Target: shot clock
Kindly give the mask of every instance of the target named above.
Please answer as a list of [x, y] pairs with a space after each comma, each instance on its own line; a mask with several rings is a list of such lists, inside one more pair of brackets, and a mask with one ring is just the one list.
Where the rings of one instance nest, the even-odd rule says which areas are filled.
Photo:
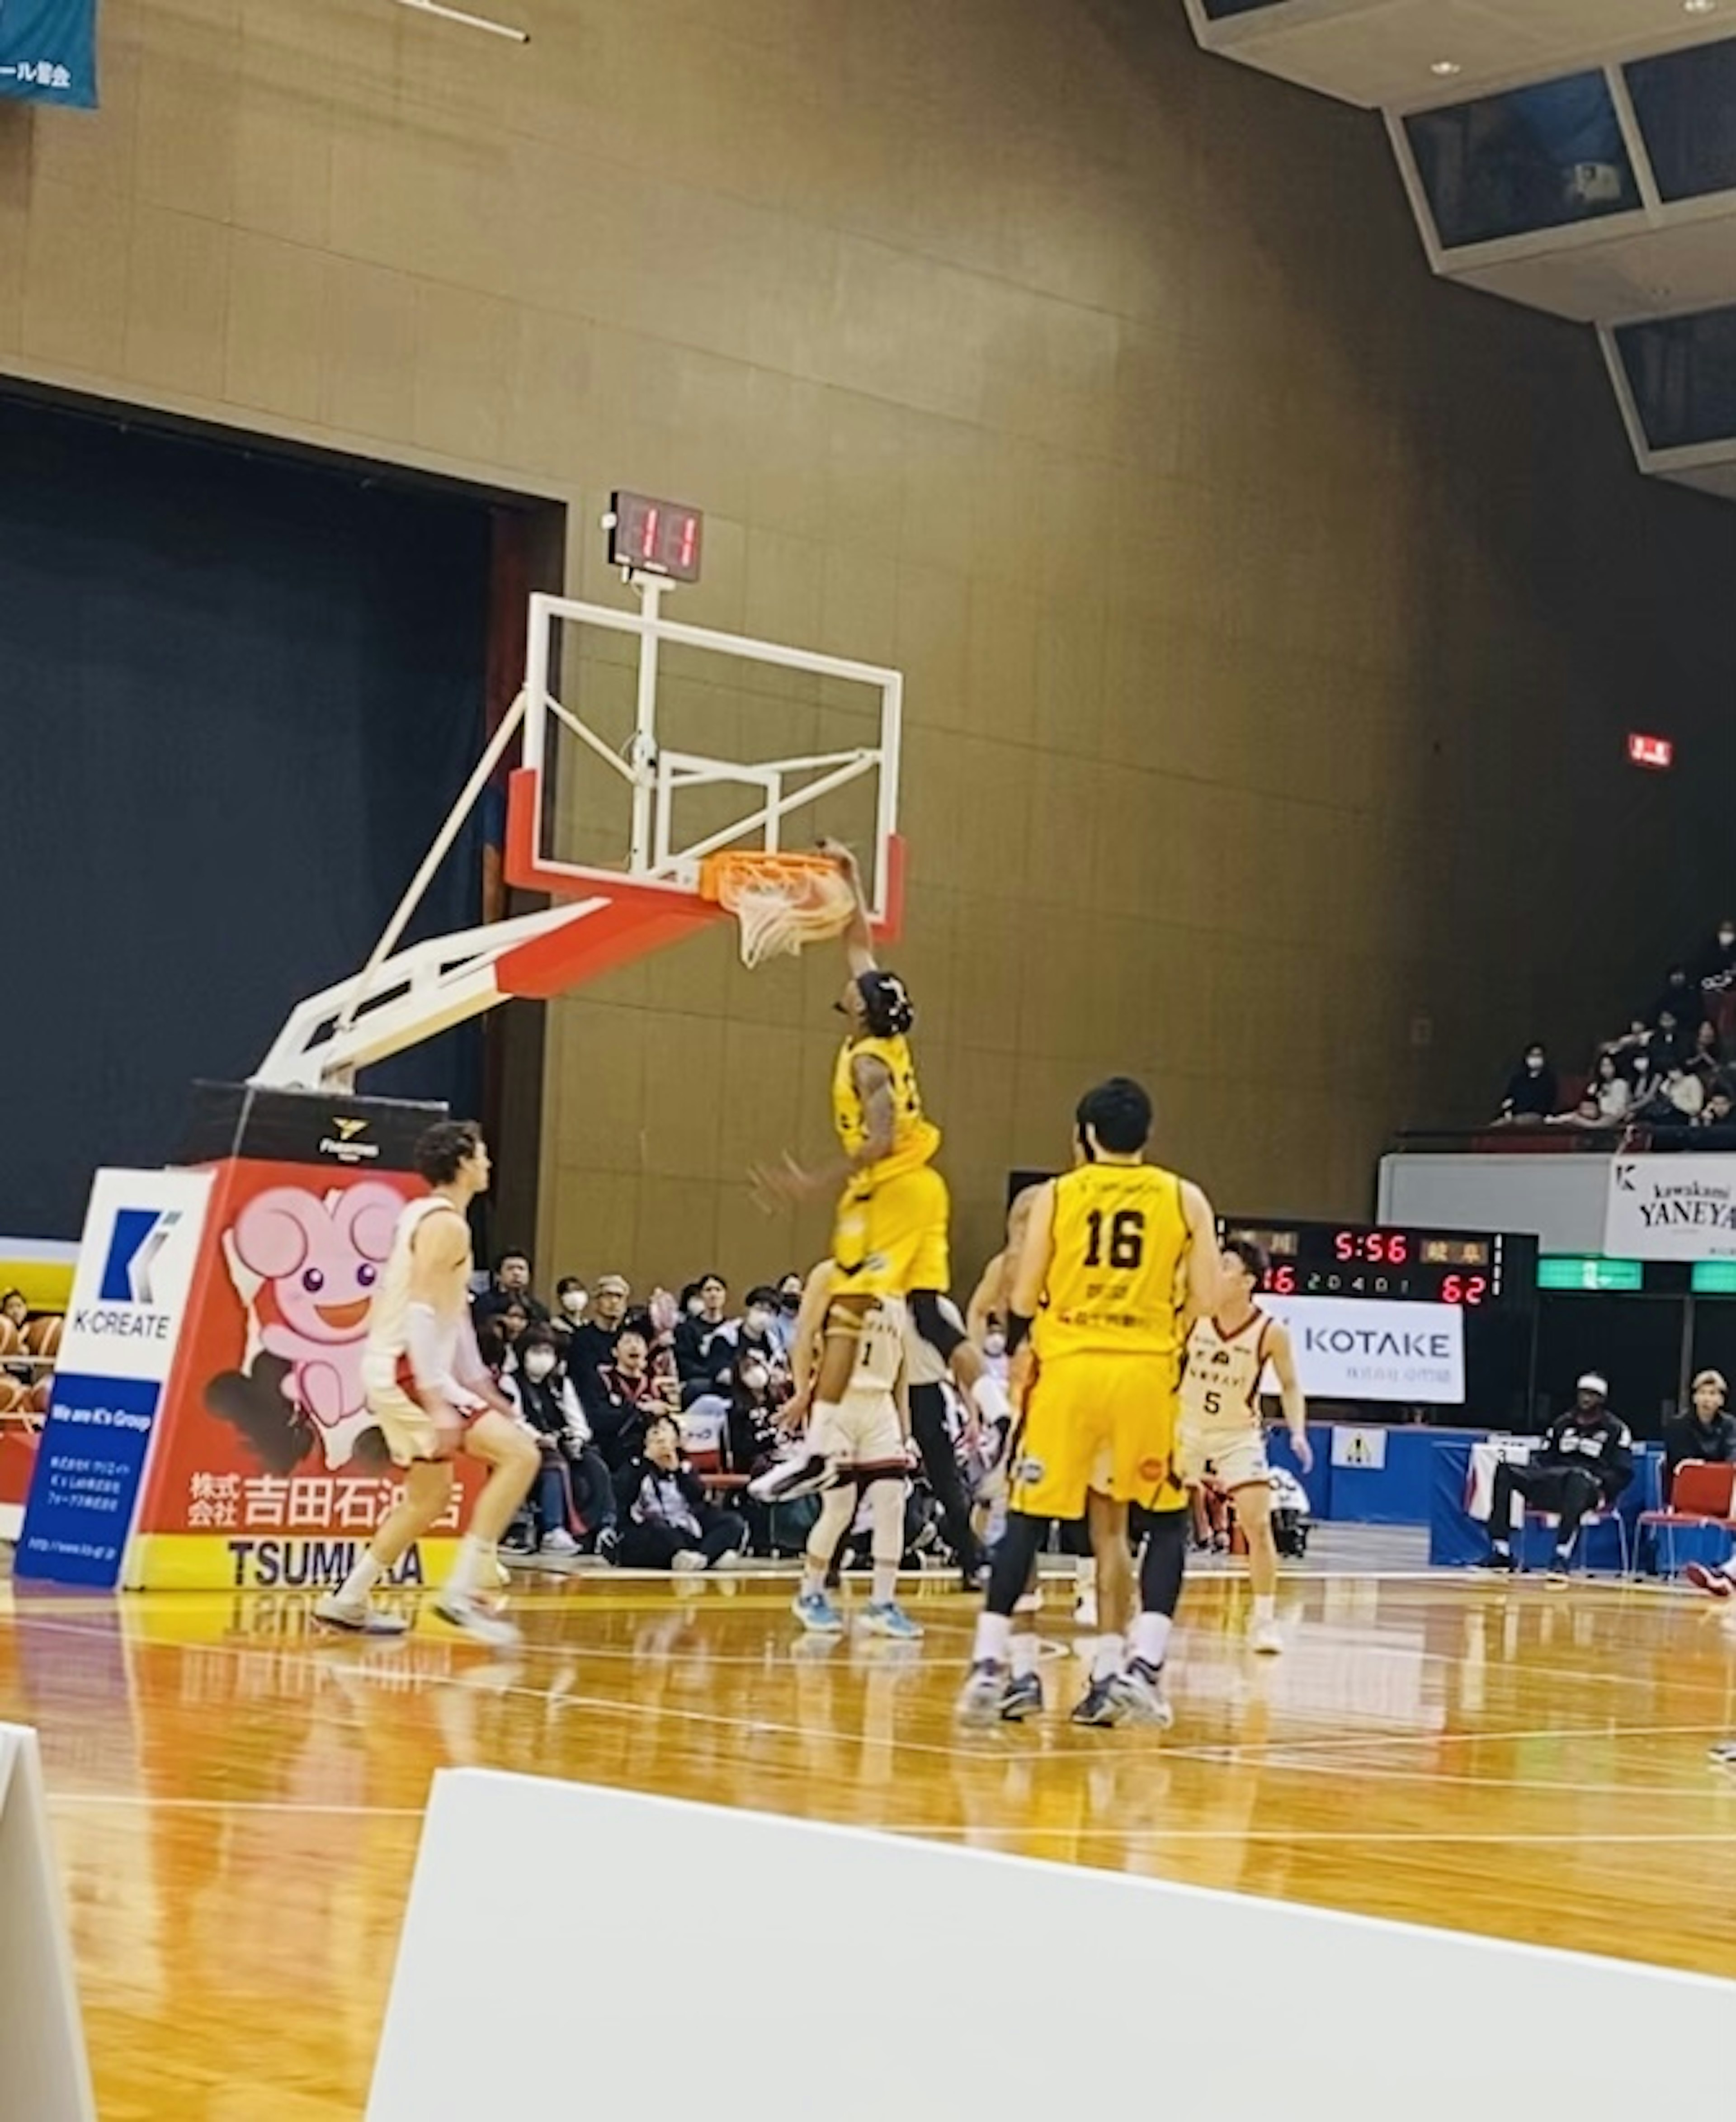
[[674, 582], [693, 584], [699, 578], [703, 518], [700, 512], [682, 504], [618, 490], [611, 496], [610, 511], [603, 521], [609, 534], [609, 556], [610, 563], [635, 573], [664, 577]]
[[1265, 1287], [1277, 1296], [1340, 1297], [1447, 1304], [1472, 1311], [1528, 1297], [1534, 1288], [1537, 1240], [1524, 1235], [1430, 1231], [1405, 1227], [1283, 1221], [1265, 1218], [1221, 1218], [1222, 1236], [1253, 1241], [1266, 1253], [1271, 1264]]

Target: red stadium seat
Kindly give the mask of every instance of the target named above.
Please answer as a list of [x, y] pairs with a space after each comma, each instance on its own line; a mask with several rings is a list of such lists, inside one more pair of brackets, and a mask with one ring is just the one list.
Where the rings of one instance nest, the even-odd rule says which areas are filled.
[[0, 1417], [26, 1411], [30, 1397], [30, 1388], [14, 1378], [0, 1374]]
[[24, 1342], [30, 1353], [40, 1358], [52, 1358], [58, 1353], [63, 1327], [63, 1318], [59, 1315], [46, 1315], [29, 1320], [24, 1330]]
[[53, 1392], [52, 1381], [47, 1377], [38, 1381], [30, 1390], [28, 1398], [29, 1410], [34, 1415], [46, 1417], [49, 1410]]
[[[1667, 1507], [1640, 1512], [1636, 1524], [1640, 1531], [1650, 1526], [1672, 1536], [1678, 1527], [1736, 1526], [1732, 1507], [1736, 1507], [1736, 1465], [1687, 1459], [1678, 1466]], [[1669, 1540], [1669, 1563], [1663, 1573], [1673, 1574], [1674, 1552], [1673, 1538]]]
[[22, 1353], [25, 1344], [17, 1326], [9, 1317], [0, 1315], [0, 1360]]

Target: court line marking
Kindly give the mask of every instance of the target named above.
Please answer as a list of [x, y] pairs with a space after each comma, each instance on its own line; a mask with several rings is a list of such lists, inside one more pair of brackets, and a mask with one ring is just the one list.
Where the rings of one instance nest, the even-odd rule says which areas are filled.
[[1528, 1834], [1496, 1831], [1274, 1829], [1206, 1829], [1010, 1825], [1006, 1827], [898, 1825], [875, 1823], [876, 1831], [928, 1839], [950, 1839], [962, 1835], [1006, 1839], [1125, 1839], [1188, 1842], [1376, 1844], [1379, 1843], [1511, 1846], [1706, 1844], [1736, 1844], [1736, 1833], [1631, 1833], [1598, 1831]]
[[[891, 1733], [867, 1736], [834, 1725], [796, 1724], [752, 1717], [734, 1717], [682, 1705], [573, 1693], [527, 1686], [516, 1680], [490, 1687], [487, 1664], [474, 1664], [460, 1671], [414, 1676], [425, 1686], [454, 1686], [617, 1715], [665, 1717], [740, 1732], [812, 1741], [817, 1738], [838, 1739], [950, 1760], [1102, 1760], [1117, 1757], [1113, 1746], [1019, 1746], [1005, 1731], [985, 1732], [973, 1743], [950, 1746]], [[1505, 1743], [1524, 1741], [1706, 1736], [1729, 1732], [1729, 1719], [1715, 1724], [1617, 1727], [1593, 1725], [1502, 1732], [1362, 1736], [1348, 1737], [1164, 1745], [1152, 1757], [1219, 1764], [1292, 1750]], [[400, 1688], [407, 1677], [397, 1659], [389, 1655], [329, 1658], [274, 1643], [186, 1642], [138, 1633], [128, 1640], [156, 1649], [220, 1652], [239, 1658], [268, 1657], [295, 1666], [341, 1671], [347, 1676]], [[47, 1620], [44, 1630], [110, 1639], [110, 1629]], [[1485, 1786], [1441, 1775], [1421, 1778], [1463, 1793]], [[525, 1645], [552, 1655], [582, 1659], [584, 1649]], [[890, 1676], [916, 1669], [913, 1662], [881, 1667]], [[1620, 1795], [1648, 1795], [1647, 1786], [1621, 1786]], [[345, 1646], [336, 1640], [329, 1648], [340, 1653]], [[1290, 1763], [1292, 1770], [1308, 1773], [1300, 1763]], [[1270, 1764], [1281, 1770], [1286, 1764], [1272, 1759]]]
[[107, 1807], [248, 1812], [266, 1814], [302, 1814], [340, 1816], [424, 1817], [427, 1807], [321, 1802], [250, 1800], [131, 1793], [91, 1793], [50, 1791], [47, 1795], [50, 1807]]

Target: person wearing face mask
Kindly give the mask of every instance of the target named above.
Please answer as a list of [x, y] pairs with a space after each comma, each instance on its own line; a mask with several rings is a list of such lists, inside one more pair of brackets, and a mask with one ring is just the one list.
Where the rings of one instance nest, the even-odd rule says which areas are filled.
[[751, 1289], [736, 1337], [737, 1363], [746, 1360], [750, 1353], [758, 1354], [775, 1373], [782, 1373], [787, 1367], [777, 1328], [781, 1315], [777, 1290], [768, 1284]]
[[616, 1544], [617, 1510], [609, 1470], [598, 1451], [576, 1394], [561, 1369], [552, 1331], [533, 1325], [520, 1337], [515, 1371], [505, 1386], [526, 1428], [535, 1436], [542, 1455], [542, 1467], [530, 1500], [540, 1552], [567, 1559], [578, 1553], [587, 1537], [602, 1558], [612, 1560]]
[[774, 1372], [765, 1357], [756, 1350], [744, 1349], [731, 1385], [724, 1431], [725, 1461], [730, 1470], [742, 1475], [753, 1475], [777, 1450], [782, 1434], [778, 1413], [779, 1398]]
[[805, 1280], [801, 1274], [792, 1271], [782, 1278], [777, 1287], [777, 1309], [771, 1330], [777, 1342], [786, 1368], [789, 1367]]
[[1533, 1040], [1527, 1046], [1522, 1063], [1510, 1077], [1496, 1124], [1535, 1125], [1554, 1114], [1559, 1104], [1559, 1087], [1556, 1073], [1550, 1064], [1542, 1040]]
[[576, 1329], [584, 1321], [589, 1310], [590, 1297], [588, 1289], [578, 1278], [568, 1276], [562, 1278], [557, 1284], [556, 1295], [559, 1320], [570, 1330]]

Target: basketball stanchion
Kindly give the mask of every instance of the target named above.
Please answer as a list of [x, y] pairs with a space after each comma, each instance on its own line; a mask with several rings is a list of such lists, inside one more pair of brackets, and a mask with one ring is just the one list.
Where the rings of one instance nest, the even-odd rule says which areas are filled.
[[96, 2109], [63, 1905], [52, 1850], [36, 1732], [26, 1727], [0, 1723], [0, 2114], [20, 2122], [96, 2122]]

